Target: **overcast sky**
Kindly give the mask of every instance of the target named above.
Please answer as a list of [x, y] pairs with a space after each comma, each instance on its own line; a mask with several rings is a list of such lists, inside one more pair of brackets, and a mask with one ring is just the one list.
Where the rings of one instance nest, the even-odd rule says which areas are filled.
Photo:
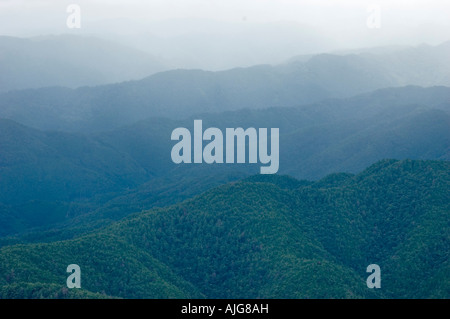
[[[213, 48], [217, 55], [209, 55], [216, 65], [210, 68], [228, 67], [230, 62], [220, 66], [218, 59], [220, 51], [231, 46], [242, 51], [246, 43], [258, 41], [247, 53], [249, 62], [274, 63], [296, 54], [306, 54], [336, 50], [399, 44], [400, 45], [437, 44], [450, 40], [450, 1], [445, 0], [254, 0], [0, 0], [0, 35], [27, 37], [41, 35], [70, 33], [85, 34], [107, 37], [166, 57], [176, 50], [194, 55]], [[81, 9], [81, 29], [67, 29], [66, 22], [68, 15], [66, 9], [69, 4], [78, 4]], [[380, 8], [379, 28], [368, 28], [368, 21], [374, 12], [374, 8]], [[170, 44], [148, 40], [152, 38], [170, 38]], [[261, 53], [261, 59], [255, 59], [255, 49]], [[243, 52], [236, 53], [236, 60], [242, 59]], [[239, 50], [230, 50], [229, 57]], [[277, 51], [272, 50], [274, 46], [278, 47]]]
[[58, 31], [58, 23], [64, 23], [66, 15], [65, 8], [72, 3], [79, 4], [82, 9], [83, 18], [87, 21], [106, 19], [127, 18], [138, 20], [153, 21], [157, 20], [195, 18], [238, 22], [243, 20], [249, 22], [261, 22], [294, 21], [300, 23], [327, 28], [331, 28], [336, 24], [341, 25], [345, 23], [352, 24], [366, 20], [368, 6], [372, 4], [378, 4], [382, 10], [382, 21], [385, 26], [402, 25], [413, 27], [428, 23], [445, 25], [449, 26], [450, 16], [450, 0], [385, 0], [381, 1], [365, 0], [346, 0], [342, 1], [334, 0], [80, 0], [76, 1], [54, 0], [0, 0], [0, 6], [1, 34], [8, 34], [12, 35], [36, 31], [53, 27]]

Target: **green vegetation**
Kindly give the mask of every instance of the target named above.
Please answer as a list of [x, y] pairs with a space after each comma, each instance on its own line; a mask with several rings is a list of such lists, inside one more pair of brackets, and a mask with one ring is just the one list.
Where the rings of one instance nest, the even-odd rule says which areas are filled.
[[[67, 265], [75, 263], [81, 266], [82, 286], [79, 297], [164, 298], [400, 298], [450, 298], [448, 254], [450, 250], [448, 213], [450, 209], [448, 189], [450, 185], [450, 163], [445, 161], [384, 160], [375, 164], [358, 175], [336, 174], [314, 183], [297, 181], [290, 177], [276, 176], [266, 177], [256, 176], [214, 188], [182, 203], [135, 214], [104, 228], [76, 239], [46, 243], [6, 246], [0, 249], [0, 296], [21, 298], [32, 297], [62, 297]], [[381, 266], [382, 288], [374, 290], [366, 288], [366, 267], [373, 262]]]

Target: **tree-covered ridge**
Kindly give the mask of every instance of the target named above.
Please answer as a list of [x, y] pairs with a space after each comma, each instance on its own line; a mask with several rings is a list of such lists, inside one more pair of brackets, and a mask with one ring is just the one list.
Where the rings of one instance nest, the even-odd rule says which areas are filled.
[[[449, 248], [449, 205], [450, 163], [445, 161], [384, 160], [375, 164], [358, 175], [336, 174], [314, 183], [299, 181], [283, 176], [262, 177], [258, 176], [220, 186], [179, 204], [136, 214], [103, 229], [76, 239], [49, 243], [7, 246], [0, 249], [0, 284], [3, 297], [21, 297], [35, 297], [27, 287], [65, 287], [67, 264], [78, 263], [82, 270], [82, 292], [127, 298], [188, 298], [192, 297], [225, 298], [448, 298], [450, 294], [448, 258]], [[373, 262], [381, 266], [382, 288], [375, 290], [366, 287], [366, 267]], [[45, 297], [56, 296], [48, 293]]]

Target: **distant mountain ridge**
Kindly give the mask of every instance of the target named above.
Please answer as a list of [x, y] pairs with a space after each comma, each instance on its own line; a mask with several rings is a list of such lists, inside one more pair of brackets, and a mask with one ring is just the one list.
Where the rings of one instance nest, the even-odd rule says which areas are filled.
[[60, 87], [8, 92], [0, 95], [0, 117], [11, 119], [29, 126], [46, 130], [83, 131], [99, 131], [112, 129], [151, 117], [167, 117], [173, 119], [182, 119], [199, 113], [232, 111], [245, 108], [256, 109], [272, 107], [292, 107], [313, 103], [330, 98], [346, 98], [383, 88], [412, 85], [427, 86], [450, 86], [450, 45], [445, 43], [438, 46], [421, 46], [383, 54], [371, 54], [367, 53], [343, 55], [323, 54], [315, 55], [305, 61], [298, 61], [276, 66], [263, 65], [217, 72], [210, 72], [198, 70], [174, 70], [158, 73], [140, 80], [94, 87], [84, 87], [73, 90]]
[[32, 88], [39, 88], [53, 86], [61, 86], [74, 88], [82, 86], [97, 85], [139, 79], [167, 69], [161, 61], [147, 53], [109, 41], [88, 36], [60, 35], [58, 36], [45, 36], [29, 38], [20, 38], [0, 36], [0, 92]]

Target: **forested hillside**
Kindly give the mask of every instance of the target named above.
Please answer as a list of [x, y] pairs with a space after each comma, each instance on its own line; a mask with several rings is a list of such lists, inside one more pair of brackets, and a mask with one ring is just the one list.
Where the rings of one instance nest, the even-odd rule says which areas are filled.
[[[289, 177], [260, 175], [212, 189], [194, 198], [173, 206], [138, 213], [93, 233], [76, 239], [50, 243], [7, 246], [0, 249], [0, 275], [1, 297], [33, 297], [40, 296], [51, 297], [73, 297], [74, 292], [65, 290], [66, 266], [76, 262], [82, 269], [82, 292], [92, 297], [105, 296], [143, 298], [193, 297], [228, 298], [449, 298], [448, 266], [449, 238], [449, 162], [439, 161], [384, 160], [373, 165], [358, 175], [334, 174], [314, 183], [298, 181]], [[365, 281], [367, 266], [373, 262], [381, 266], [382, 288], [375, 291], [367, 288]]]

